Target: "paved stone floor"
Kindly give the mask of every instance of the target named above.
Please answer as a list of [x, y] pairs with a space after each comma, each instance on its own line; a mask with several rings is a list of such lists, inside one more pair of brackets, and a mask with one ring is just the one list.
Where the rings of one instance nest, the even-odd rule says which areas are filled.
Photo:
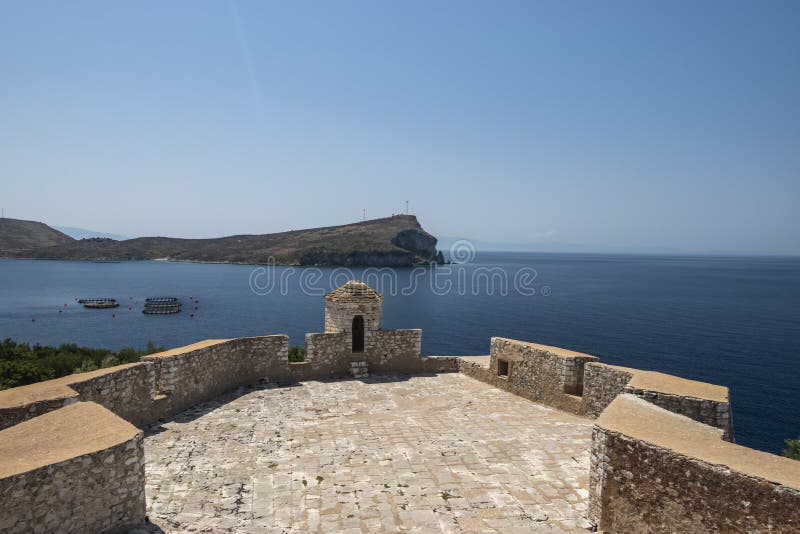
[[151, 521], [167, 532], [505, 532], [543, 532], [576, 531], [587, 527], [588, 450], [591, 430], [589, 421], [539, 405], [458, 374], [442, 374], [437, 376], [373, 377], [363, 380], [311, 381], [293, 386], [270, 385], [240, 390], [187, 411], [151, 431], [145, 441], [148, 513]]

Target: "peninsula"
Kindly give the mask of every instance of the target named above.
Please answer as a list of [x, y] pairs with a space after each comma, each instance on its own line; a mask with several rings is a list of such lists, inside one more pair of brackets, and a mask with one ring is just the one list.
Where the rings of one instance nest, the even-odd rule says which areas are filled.
[[184, 239], [164, 237], [143, 237], [119, 241], [97, 238], [76, 240], [40, 222], [11, 219], [0, 219], [0, 257], [39, 259], [114, 261], [159, 259], [177, 261], [220, 263], [297, 265], [398, 267], [429, 263], [444, 263], [443, 255], [436, 250], [437, 239], [423, 229], [414, 215], [396, 215], [389, 217], [344, 225], [256, 235], [239, 235], [207, 239]]

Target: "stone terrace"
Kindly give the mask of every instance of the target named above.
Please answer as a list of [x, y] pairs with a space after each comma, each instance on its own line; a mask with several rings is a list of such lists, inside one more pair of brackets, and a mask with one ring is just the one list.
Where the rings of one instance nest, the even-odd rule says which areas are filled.
[[145, 440], [147, 509], [151, 521], [167, 532], [283, 532], [379, 532], [409, 531], [420, 532], [556, 532], [586, 529], [591, 421], [540, 405], [457, 373], [437, 375], [377, 376], [368, 379], [308, 381], [291, 386], [267, 385], [239, 390], [193, 408], [149, 430]]

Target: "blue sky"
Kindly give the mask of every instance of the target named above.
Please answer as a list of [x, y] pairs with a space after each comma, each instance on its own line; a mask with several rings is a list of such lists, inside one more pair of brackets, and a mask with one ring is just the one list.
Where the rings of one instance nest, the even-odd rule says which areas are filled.
[[425, 227], [435, 234], [507, 242], [566, 242], [595, 246], [661, 247], [694, 252], [800, 253], [800, 2], [372, 2], [29, 2], [5, 0], [0, 5], [0, 200], [7, 216], [123, 234], [198, 237], [267, 232], [348, 222], [401, 211], [406, 198]]

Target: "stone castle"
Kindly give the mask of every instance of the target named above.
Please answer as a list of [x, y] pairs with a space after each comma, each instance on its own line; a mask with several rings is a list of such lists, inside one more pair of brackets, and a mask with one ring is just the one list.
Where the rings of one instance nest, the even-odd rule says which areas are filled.
[[325, 296], [325, 332], [306, 334], [306, 360], [289, 362], [287, 335], [205, 341], [145, 357], [139, 362], [0, 391], [0, 532], [338, 532], [528, 532], [594, 529], [607, 532], [800, 532], [800, 462], [735, 445], [728, 388], [653, 372], [602, 364], [596, 357], [559, 348], [498, 337], [491, 338], [489, 356], [421, 356], [421, 330], [386, 330], [381, 328], [382, 296], [364, 283], [351, 281]]

